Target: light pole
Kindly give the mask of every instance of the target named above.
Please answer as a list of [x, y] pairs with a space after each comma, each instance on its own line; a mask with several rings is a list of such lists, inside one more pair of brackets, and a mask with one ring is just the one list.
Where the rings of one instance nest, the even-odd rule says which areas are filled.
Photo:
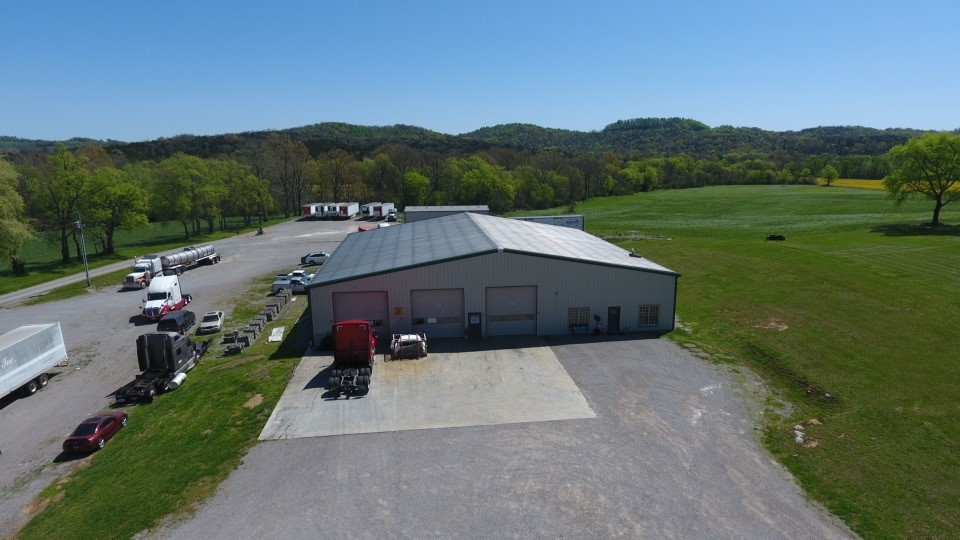
[[80, 212], [78, 209], [78, 219], [75, 223], [76, 227], [80, 231], [81, 241], [81, 252], [83, 260], [86, 278], [86, 282], [88, 287], [92, 284], [91, 283], [85, 245], [84, 228], [81, 219]]

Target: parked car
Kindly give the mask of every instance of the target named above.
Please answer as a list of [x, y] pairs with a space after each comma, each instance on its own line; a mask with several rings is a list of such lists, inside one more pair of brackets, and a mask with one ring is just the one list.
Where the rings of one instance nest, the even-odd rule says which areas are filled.
[[323, 265], [329, 259], [330, 255], [329, 253], [322, 251], [318, 252], [313, 252], [301, 257], [301, 264], [308, 265]]
[[293, 279], [297, 278], [300, 279], [304, 278], [307, 274], [307, 270], [295, 270], [287, 274], [288, 278]]
[[286, 274], [280, 274], [276, 276], [274, 281], [272, 285], [272, 291], [275, 293], [282, 289], [290, 287], [290, 282], [291, 278]]
[[297, 293], [302, 293], [306, 292], [306, 287], [312, 280], [315, 274], [309, 274], [300, 278], [291, 278], [291, 286], [292, 292]]
[[93, 451], [103, 448], [107, 440], [111, 438], [123, 427], [127, 424], [128, 416], [126, 412], [120, 411], [107, 413], [101, 415], [90, 417], [83, 421], [63, 443], [63, 451], [68, 453]]
[[386, 220], [389, 222], [397, 222], [398, 220], [398, 214], [396, 210], [397, 209], [390, 209], [387, 216]]
[[213, 333], [222, 330], [224, 319], [224, 313], [221, 311], [212, 311], [204, 314], [198, 327], [197, 334], [206, 333], [208, 332]]
[[157, 332], [176, 332], [181, 334], [185, 334], [193, 327], [196, 322], [195, 314], [191, 311], [187, 310], [180, 310], [168, 313], [161, 318], [157, 325]]

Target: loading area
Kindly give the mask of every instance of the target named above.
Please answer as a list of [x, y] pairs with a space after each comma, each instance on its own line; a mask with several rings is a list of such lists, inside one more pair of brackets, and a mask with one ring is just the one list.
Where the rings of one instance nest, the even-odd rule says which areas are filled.
[[309, 354], [303, 358], [260, 436], [260, 441], [351, 434], [592, 418], [596, 416], [583, 395], [548, 346], [541, 339], [530, 337], [479, 342], [460, 340], [434, 340], [427, 357], [414, 360], [384, 361], [384, 355], [378, 355], [368, 395], [334, 399], [326, 389], [333, 353]]

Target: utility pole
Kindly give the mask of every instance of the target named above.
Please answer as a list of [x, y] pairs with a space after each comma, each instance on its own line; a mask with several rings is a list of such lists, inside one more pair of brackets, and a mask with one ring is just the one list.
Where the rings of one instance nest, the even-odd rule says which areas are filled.
[[78, 209], [78, 219], [75, 223], [76, 227], [80, 231], [81, 241], [81, 252], [84, 265], [87, 287], [91, 286], [87, 256], [85, 244], [84, 231], [84, 227], [82, 223], [81, 218], [80, 212]]

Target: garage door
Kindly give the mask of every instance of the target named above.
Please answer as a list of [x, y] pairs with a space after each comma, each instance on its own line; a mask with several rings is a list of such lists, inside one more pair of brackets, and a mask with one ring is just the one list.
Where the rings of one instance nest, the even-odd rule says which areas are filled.
[[411, 290], [411, 305], [412, 327], [415, 333], [425, 333], [429, 339], [451, 337], [464, 337], [465, 328], [464, 319], [464, 294], [463, 289], [432, 289], [428, 290]]
[[537, 335], [537, 286], [522, 286], [520, 287], [494, 287], [486, 289], [486, 336]]
[[364, 291], [362, 292], [347, 292], [333, 293], [333, 309], [335, 320], [340, 321], [357, 319], [373, 321], [378, 337], [378, 341], [389, 340], [390, 336], [389, 322], [388, 299], [386, 291]]

